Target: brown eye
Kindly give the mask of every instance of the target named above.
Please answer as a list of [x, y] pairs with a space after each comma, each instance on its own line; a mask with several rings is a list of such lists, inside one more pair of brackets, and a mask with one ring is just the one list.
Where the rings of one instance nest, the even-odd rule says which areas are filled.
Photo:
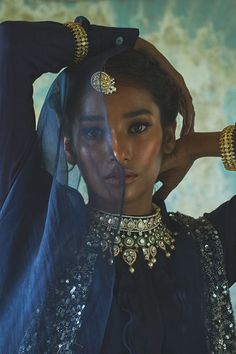
[[88, 128], [84, 128], [83, 131], [84, 136], [88, 138], [89, 139], [94, 139], [98, 140], [99, 139], [103, 139], [105, 136], [105, 130], [99, 127], [90, 127]]
[[141, 123], [136, 123], [131, 126], [129, 130], [130, 133], [133, 134], [140, 134], [144, 132], [150, 125], [151, 124], [147, 123], [139, 122]]

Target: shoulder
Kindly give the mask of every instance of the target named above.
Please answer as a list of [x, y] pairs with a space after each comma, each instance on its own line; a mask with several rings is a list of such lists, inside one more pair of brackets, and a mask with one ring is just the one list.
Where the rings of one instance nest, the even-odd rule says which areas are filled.
[[172, 222], [176, 223], [185, 229], [188, 235], [199, 243], [202, 248], [207, 248], [207, 244], [214, 248], [217, 247], [222, 248], [221, 240], [218, 232], [208, 219], [203, 216], [196, 218], [190, 216], [179, 212], [169, 212], [169, 217]]
[[221, 240], [220, 236], [218, 232], [208, 219], [203, 216], [196, 218], [178, 212], [172, 213], [172, 212], [168, 214], [172, 222], [176, 223], [186, 230], [186, 237], [190, 237], [192, 239], [197, 243], [199, 251], [201, 255], [202, 260], [207, 263], [214, 261], [215, 262], [216, 260], [222, 263], [223, 257], [223, 249]]
[[179, 212], [169, 212], [168, 214], [171, 221], [183, 226], [184, 227], [189, 230], [189, 233], [192, 233], [197, 234], [201, 232], [204, 232], [204, 234], [209, 232], [213, 232], [214, 234], [218, 233], [212, 224], [208, 219], [203, 216], [196, 218], [193, 217]]

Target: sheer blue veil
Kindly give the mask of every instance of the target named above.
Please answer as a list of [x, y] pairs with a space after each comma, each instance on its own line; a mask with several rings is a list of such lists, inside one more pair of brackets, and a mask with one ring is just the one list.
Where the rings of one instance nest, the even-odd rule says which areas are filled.
[[[122, 210], [124, 190], [123, 185], [123, 172], [113, 153], [111, 135], [103, 93], [91, 86], [91, 77], [96, 71], [98, 77], [103, 70], [105, 61], [112, 53], [103, 53], [102, 55], [89, 59], [74, 67], [68, 68], [61, 72], [50, 87], [41, 111], [35, 145], [11, 189], [0, 215], [0, 256], [1, 275], [0, 280], [0, 352], [5, 354], [24, 353], [99, 353], [111, 304], [114, 280], [113, 241], [117, 231]], [[94, 219], [94, 212], [97, 209], [117, 215], [109, 230], [109, 237], [105, 239], [102, 230]], [[65, 153], [65, 140], [72, 151]]]

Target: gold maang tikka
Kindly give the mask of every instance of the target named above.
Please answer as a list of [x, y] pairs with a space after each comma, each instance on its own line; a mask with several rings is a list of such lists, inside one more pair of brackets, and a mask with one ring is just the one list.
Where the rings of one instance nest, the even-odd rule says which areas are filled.
[[105, 72], [101, 71], [98, 71], [93, 74], [91, 78], [91, 86], [98, 92], [100, 92], [106, 94], [111, 94], [116, 91], [115, 83], [115, 79]]

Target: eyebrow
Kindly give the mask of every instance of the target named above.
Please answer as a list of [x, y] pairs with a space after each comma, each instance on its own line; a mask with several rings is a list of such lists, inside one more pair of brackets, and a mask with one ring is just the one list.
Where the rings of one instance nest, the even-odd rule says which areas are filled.
[[[147, 109], [143, 108], [134, 111], [130, 111], [126, 113], [124, 113], [124, 117], [127, 118], [132, 118], [143, 115], [152, 115], [152, 112]], [[85, 121], [104, 121], [105, 119], [105, 117], [101, 115], [83, 115], [81, 116], [80, 117], [80, 121], [84, 122]]]
[[80, 121], [103, 121], [105, 120], [104, 116], [98, 115], [84, 115], [79, 117]]
[[130, 111], [124, 114], [124, 117], [127, 118], [131, 118], [142, 115], [152, 115], [152, 112], [147, 109], [143, 108], [138, 110], [132, 111]]

